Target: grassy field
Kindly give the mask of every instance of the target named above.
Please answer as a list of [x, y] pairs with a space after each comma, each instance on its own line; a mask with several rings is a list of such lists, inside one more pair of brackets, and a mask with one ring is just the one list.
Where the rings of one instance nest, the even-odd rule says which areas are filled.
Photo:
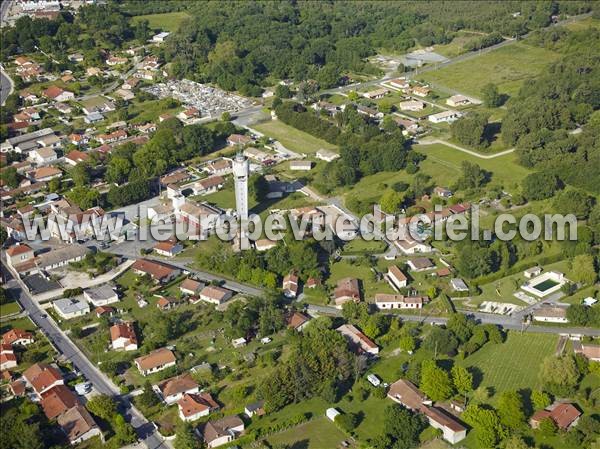
[[450, 43], [446, 44], [434, 45], [434, 52], [438, 53], [448, 58], [452, 58], [457, 56], [466, 52], [464, 48], [465, 44], [466, 44], [473, 39], [481, 37], [481, 33], [464, 30], [461, 30], [456, 33], [456, 35]]
[[418, 78], [424, 81], [440, 85], [467, 94], [475, 96], [480, 96], [482, 87], [491, 82], [497, 84], [500, 92], [513, 96], [517, 93], [524, 80], [535, 76], [542, 72], [546, 65], [558, 59], [559, 55], [551, 51], [520, 42], [508, 45], [474, 58], [456, 63], [440, 69], [423, 74]]
[[273, 445], [283, 444], [287, 444], [294, 448], [311, 449], [330, 449], [338, 447], [341, 442], [346, 439], [345, 434], [337, 428], [334, 424], [324, 417], [320, 417], [309, 422], [287, 430], [268, 438], [269, 443]]
[[584, 30], [590, 27], [597, 29], [600, 29], [600, 20], [590, 17], [581, 20], [575, 21], [563, 26], [566, 28], [573, 31], [577, 31]]
[[273, 120], [252, 126], [254, 129], [279, 141], [287, 148], [298, 153], [305, 153], [309, 154], [314, 153], [320, 149], [337, 150], [337, 146], [331, 144], [321, 139], [314, 137], [309, 134], [287, 125], [279, 120]]
[[19, 313], [21, 309], [19, 305], [16, 301], [12, 301], [7, 303], [0, 306], [0, 316], [6, 316], [14, 314]]
[[170, 32], [175, 31], [178, 29], [182, 21], [190, 17], [186, 12], [172, 12], [170, 13], [143, 15], [133, 17], [133, 22], [134, 24], [143, 20], [147, 20], [149, 23], [149, 27], [153, 29], [159, 29]]
[[462, 364], [468, 367], [473, 367], [481, 373], [481, 385], [492, 388], [495, 394], [509, 390], [516, 390], [524, 388], [539, 388], [541, 384], [538, 375], [541, 364], [545, 357], [551, 356], [555, 352], [557, 341], [557, 336], [544, 334], [521, 334], [512, 330], [503, 344], [497, 345], [488, 344], [471, 356], [467, 357]]
[[359, 260], [353, 263], [346, 260], [342, 260], [331, 265], [331, 275], [327, 282], [334, 289], [338, 281], [343, 278], [352, 277], [359, 279], [362, 283], [361, 288], [361, 292], [365, 300], [372, 299], [376, 293], [395, 293], [386, 281], [377, 281], [373, 272], [367, 264]]

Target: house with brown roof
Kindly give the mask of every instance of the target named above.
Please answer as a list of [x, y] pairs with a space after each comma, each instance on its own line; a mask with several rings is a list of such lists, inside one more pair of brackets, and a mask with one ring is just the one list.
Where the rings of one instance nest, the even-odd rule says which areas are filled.
[[32, 181], [37, 182], [46, 182], [56, 178], [61, 178], [63, 174], [60, 169], [52, 166], [44, 166], [46, 167], [41, 167], [29, 173], [28, 172], [28, 176]]
[[390, 265], [392, 266], [388, 267], [387, 278], [388, 282], [393, 289], [398, 290], [407, 286], [408, 282], [408, 279], [404, 273], [400, 269], [400, 268], [395, 265]]
[[534, 413], [529, 422], [532, 428], [535, 429], [539, 428], [540, 423], [545, 419], [551, 419], [557, 426], [561, 430], [567, 430], [576, 425], [582, 413], [571, 403], [556, 402], [543, 410], [540, 410]]
[[209, 285], [200, 290], [200, 299], [207, 302], [217, 305], [219, 305], [225, 302], [230, 299], [233, 295], [233, 291], [217, 286]]
[[212, 175], [226, 175], [232, 172], [232, 165], [231, 161], [227, 159], [222, 158], [210, 161], [204, 166], [204, 170], [208, 173]]
[[334, 297], [335, 303], [337, 308], [341, 308], [343, 304], [350, 301], [359, 302], [360, 300], [360, 292], [358, 280], [354, 278], [345, 278], [338, 281], [337, 285], [334, 291]]
[[181, 375], [167, 379], [152, 387], [153, 389], [162, 401], [168, 405], [172, 405], [182, 399], [185, 394], [194, 394], [199, 392], [199, 385], [188, 372]]
[[175, 279], [180, 273], [179, 269], [165, 264], [145, 259], [139, 259], [132, 265], [131, 269], [138, 275], [148, 275], [156, 282], [163, 284], [167, 283]]
[[25, 346], [34, 343], [34, 337], [33, 333], [21, 329], [15, 328], [10, 330], [2, 335], [2, 343], [10, 345]]
[[144, 356], [136, 358], [134, 362], [141, 374], [145, 376], [165, 369], [176, 365], [176, 361], [174, 353], [170, 350], [166, 348], [160, 348]]
[[133, 351], [138, 349], [138, 342], [134, 324], [133, 322], [122, 322], [114, 325], [110, 327], [111, 345], [113, 350]]
[[418, 271], [425, 271], [434, 268], [435, 266], [431, 260], [427, 258], [423, 257], [419, 257], [417, 258], [411, 259], [406, 262], [412, 271], [420, 272]]
[[201, 432], [204, 440], [208, 448], [213, 448], [233, 441], [239, 437], [243, 433], [245, 428], [244, 423], [238, 416], [229, 416], [213, 421], [208, 421], [205, 425]]
[[355, 351], [362, 354], [362, 353], [374, 355], [379, 354], [379, 347], [370, 339], [352, 324], [344, 324], [337, 328], [336, 331], [343, 335]]
[[178, 406], [179, 414], [180, 419], [187, 422], [194, 421], [204, 416], [206, 416], [220, 408], [219, 404], [214, 400], [210, 393], [206, 392], [194, 394], [184, 394], [181, 399], [177, 402]]
[[199, 281], [193, 279], [187, 278], [180, 284], [179, 288], [182, 294], [187, 295], [198, 295], [205, 286], [205, 284]]
[[90, 159], [89, 158], [89, 154], [78, 150], [71, 150], [65, 157], [65, 162], [72, 166], [75, 166], [80, 163], [85, 162]]
[[588, 360], [596, 362], [600, 362], [600, 345], [596, 344], [592, 344], [582, 343], [579, 341], [573, 341], [573, 348], [575, 353], [583, 354]]
[[402, 378], [390, 385], [387, 396], [396, 402], [413, 411], [420, 411], [425, 406], [432, 405], [432, 401], [427, 398], [414, 384], [407, 380], [403, 379]]
[[302, 313], [298, 312], [293, 312], [286, 317], [287, 327], [295, 330], [301, 332], [306, 326], [311, 319]]
[[425, 407], [422, 411], [423, 415], [425, 415], [429, 423], [433, 428], [441, 430], [444, 439], [452, 444], [455, 444], [464, 439], [467, 431], [466, 427], [462, 424], [454, 417], [441, 408], [435, 407]]
[[298, 286], [299, 280], [298, 276], [294, 273], [290, 273], [283, 278], [282, 288], [284, 296], [288, 298], [296, 298], [298, 292], [299, 284]]
[[248, 144], [252, 142], [252, 138], [248, 136], [239, 134], [233, 134], [226, 138], [226, 140], [228, 145], [232, 146], [237, 145], [243, 145]]
[[95, 436], [100, 436], [102, 440], [102, 432], [86, 409], [81, 405], [76, 405], [58, 417], [56, 422], [58, 423], [72, 445], [78, 444]]
[[76, 396], [66, 385], [58, 385], [43, 393], [40, 404], [46, 416], [49, 420], [53, 420], [73, 407], [79, 404]]
[[157, 302], [157, 307], [158, 309], [163, 311], [170, 310], [180, 305], [180, 303], [176, 298], [172, 297], [170, 297], [160, 296]]
[[173, 257], [182, 252], [184, 247], [179, 242], [169, 241], [161, 241], [156, 244], [153, 249], [156, 253], [162, 256], [169, 257]]
[[32, 261], [34, 258], [34, 252], [32, 248], [25, 244], [21, 244], [17, 243], [17, 244], [10, 247], [5, 251], [6, 257], [7, 262], [10, 267], [18, 271], [17, 267], [22, 264]]
[[65, 90], [57, 86], [51, 86], [42, 92], [43, 96], [50, 100], [53, 100], [58, 102], [62, 102], [66, 101], [73, 100], [75, 97], [74, 93]]
[[196, 182], [193, 186], [194, 193], [197, 195], [205, 195], [217, 192], [218, 191], [223, 188], [225, 181], [223, 177], [219, 175], [214, 175]]
[[54, 367], [44, 363], [38, 363], [33, 365], [23, 372], [23, 376], [29, 386], [36, 392], [39, 397], [46, 391], [58, 385], [64, 385], [64, 381], [60, 372]]

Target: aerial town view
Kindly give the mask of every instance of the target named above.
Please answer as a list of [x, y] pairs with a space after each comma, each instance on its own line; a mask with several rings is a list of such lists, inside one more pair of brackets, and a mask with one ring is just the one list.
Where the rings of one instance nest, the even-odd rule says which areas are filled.
[[409, 1], [325, 0], [1, 0], [0, 5], [0, 244], [0, 449], [207, 449], [600, 449], [600, 0], [413, 0]]

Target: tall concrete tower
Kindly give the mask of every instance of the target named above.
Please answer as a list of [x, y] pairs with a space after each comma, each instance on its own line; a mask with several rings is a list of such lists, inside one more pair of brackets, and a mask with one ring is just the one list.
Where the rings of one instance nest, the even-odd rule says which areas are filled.
[[240, 153], [232, 160], [232, 168], [235, 185], [236, 206], [238, 217], [239, 215], [240, 220], [248, 220], [248, 189], [249, 167], [249, 161]]

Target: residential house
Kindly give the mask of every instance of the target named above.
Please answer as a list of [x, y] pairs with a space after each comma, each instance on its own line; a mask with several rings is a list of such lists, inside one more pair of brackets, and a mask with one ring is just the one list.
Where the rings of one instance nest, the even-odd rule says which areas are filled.
[[218, 191], [223, 188], [225, 182], [224, 178], [218, 175], [214, 175], [196, 182], [193, 186], [194, 194], [199, 195], [205, 195], [217, 192]]
[[25, 346], [34, 343], [34, 337], [33, 333], [17, 328], [13, 328], [7, 332], [2, 335], [2, 344], [7, 344], [13, 346]]
[[233, 134], [229, 136], [228, 136], [226, 140], [227, 144], [231, 146], [240, 145], [244, 145], [248, 144], [252, 142], [252, 138], [248, 136], [239, 134]]
[[119, 65], [126, 64], [128, 61], [127, 57], [110, 56], [106, 59], [106, 64], [111, 67]]
[[407, 78], [400, 77], [400, 78], [393, 79], [389, 81], [388, 82], [389, 85], [396, 88], [403, 90], [408, 89], [410, 86], [409, 82], [405, 79]]
[[589, 360], [593, 362], [600, 362], [600, 345], [594, 344], [583, 343], [580, 341], [573, 341], [573, 348], [575, 353], [581, 354]]
[[107, 283], [94, 287], [85, 290], [83, 294], [85, 299], [96, 307], [103, 306], [114, 303], [119, 301], [119, 297], [113, 285]]
[[53, 308], [61, 318], [66, 319], [66, 320], [85, 315], [90, 312], [90, 308], [89, 304], [85, 301], [80, 299], [74, 298], [61, 298], [53, 302]]
[[356, 109], [359, 114], [365, 115], [370, 118], [375, 119], [379, 119], [383, 118], [384, 114], [380, 112], [373, 108], [358, 104], [360, 105], [357, 105]]
[[299, 312], [293, 312], [286, 317], [287, 327], [295, 330], [301, 332], [306, 326], [311, 319], [304, 314]]
[[17, 268], [23, 264], [30, 264], [34, 259], [34, 251], [29, 246], [25, 244], [21, 244], [17, 243], [17, 244], [10, 247], [5, 251], [7, 264], [12, 268], [18, 272], [21, 271]]
[[411, 270], [416, 272], [429, 270], [436, 267], [430, 259], [423, 257], [419, 257], [417, 258], [407, 260], [407, 264]]
[[175, 214], [178, 220], [188, 224], [190, 233], [197, 233], [197, 235], [208, 236], [209, 232], [214, 229], [217, 221], [222, 212], [218, 208], [205, 204], [199, 204], [183, 200], [183, 204], [179, 203], [175, 206]]
[[244, 423], [238, 416], [229, 416], [213, 421], [208, 421], [202, 429], [201, 434], [208, 448], [213, 448], [233, 441], [239, 437], [243, 433], [245, 428]]
[[174, 353], [170, 350], [166, 348], [160, 348], [144, 356], [136, 358], [134, 361], [135, 365], [143, 376], [157, 372], [176, 365], [176, 361]]
[[469, 288], [466, 283], [462, 279], [458, 278], [454, 278], [450, 280], [450, 284], [453, 290], [457, 292], [468, 292]]
[[58, 369], [45, 363], [36, 363], [23, 372], [23, 377], [27, 383], [27, 385], [33, 389], [40, 399], [43, 393], [58, 385], [64, 385], [64, 381], [62, 376]]
[[434, 188], [433, 193], [437, 196], [441, 198], [451, 198], [453, 195], [452, 191], [446, 188], [440, 187], [438, 186]]
[[372, 100], [376, 99], [380, 99], [384, 97], [388, 92], [389, 94], [389, 90], [385, 88], [380, 88], [370, 91], [366, 92], [361, 95], [364, 97]]
[[102, 144], [106, 144], [113, 143], [127, 139], [128, 136], [126, 130], [117, 130], [108, 134], [101, 134], [96, 136], [96, 140]]
[[374, 302], [376, 307], [381, 310], [402, 309], [419, 309], [423, 308], [423, 305], [429, 302], [429, 297], [422, 295], [408, 296], [397, 294], [376, 293]]
[[260, 163], [263, 163], [271, 159], [272, 157], [270, 154], [260, 150], [254, 147], [249, 147], [245, 149], [244, 148], [243, 155], [250, 159], [252, 159]]
[[176, 241], [163, 241], [158, 243], [152, 248], [156, 253], [162, 256], [169, 257], [173, 257], [182, 252], [184, 248], [183, 248], [182, 244]]
[[39, 165], [48, 164], [58, 159], [57, 154], [52, 147], [40, 147], [30, 151], [28, 156], [28, 160]]
[[86, 145], [89, 143], [89, 139], [87, 135], [73, 133], [68, 136], [68, 142], [72, 144], [78, 146]]
[[260, 239], [256, 241], [255, 240], [254, 245], [256, 250], [260, 252], [263, 252], [273, 248], [277, 246], [277, 241], [275, 241], [268, 239]]
[[52, 180], [50, 179], [58, 178], [62, 177], [62, 171], [58, 168], [51, 166], [45, 166], [34, 170], [28, 173], [28, 177], [34, 182], [46, 182]]
[[535, 429], [539, 428], [540, 423], [545, 419], [551, 419], [561, 431], [565, 431], [576, 425], [582, 413], [571, 403], [556, 402], [543, 410], [540, 410], [534, 413], [529, 422], [532, 428]]
[[531, 279], [538, 276], [542, 273], [543, 269], [539, 266], [535, 266], [524, 271], [523, 274], [527, 279]]
[[63, 102], [75, 99], [75, 94], [72, 92], [63, 89], [57, 86], [51, 86], [42, 92], [42, 95], [49, 100], [52, 100], [56, 102]]
[[72, 445], [75, 445], [87, 440], [95, 436], [100, 436], [102, 439], [102, 432], [86, 409], [81, 405], [76, 405], [58, 417], [56, 422], [58, 423]]
[[179, 416], [182, 420], [187, 422], [194, 421], [204, 416], [208, 416], [212, 412], [218, 410], [220, 407], [218, 403], [213, 399], [210, 393], [206, 392], [194, 394], [183, 394], [182, 398], [177, 402], [179, 411]]
[[155, 43], [161, 43], [165, 41], [165, 39], [171, 34], [168, 32], [160, 32], [152, 37], [152, 41]]
[[265, 415], [266, 412], [264, 406], [264, 401], [261, 400], [247, 405], [244, 410], [245, 415], [249, 418], [251, 418], [254, 416], [261, 416]]
[[187, 278], [180, 284], [179, 288], [182, 294], [187, 295], [198, 295], [205, 286], [204, 282], [197, 281], [193, 279]]
[[225, 302], [230, 299], [233, 295], [233, 291], [217, 286], [209, 285], [200, 290], [200, 299], [207, 302], [217, 305], [219, 305]]
[[350, 301], [359, 302], [360, 300], [360, 292], [358, 280], [354, 278], [345, 278], [338, 281], [337, 285], [334, 291], [334, 297], [335, 303], [337, 308], [341, 308], [343, 304]]
[[443, 111], [439, 113], [433, 114], [428, 116], [428, 120], [433, 123], [451, 123], [457, 120], [462, 117], [462, 113], [452, 110], [446, 110], [448, 111]]
[[393, 289], [397, 290], [406, 287], [408, 284], [408, 279], [404, 273], [400, 269], [400, 268], [395, 265], [391, 265], [388, 269], [387, 276], [388, 281]]
[[306, 160], [297, 160], [295, 161], [290, 161], [289, 164], [290, 170], [295, 171], [310, 171], [312, 168], [312, 161]]
[[222, 158], [221, 159], [217, 159], [209, 162], [205, 165], [204, 170], [212, 175], [226, 175], [231, 173], [232, 169], [232, 164], [231, 160]]
[[83, 152], [78, 150], [71, 150], [65, 157], [65, 162], [71, 166], [75, 166], [80, 163], [85, 162], [90, 159], [89, 158], [89, 154]]
[[164, 380], [158, 384], [153, 386], [153, 389], [162, 401], [168, 405], [172, 405], [182, 399], [185, 394], [189, 395], [198, 393], [200, 388], [198, 384], [189, 373], [184, 373], [184, 374]]
[[132, 265], [131, 269], [138, 275], [148, 275], [156, 282], [163, 284], [165, 284], [175, 279], [180, 273], [179, 269], [162, 263], [144, 259], [139, 259]]
[[336, 331], [342, 334], [354, 349], [359, 353], [375, 355], [379, 353], [379, 347], [370, 339], [357, 328], [351, 324], [344, 324], [337, 328]]
[[442, 435], [444, 439], [452, 444], [455, 444], [466, 438], [467, 428], [458, 421], [451, 415], [446, 412], [442, 409], [437, 407], [426, 407], [421, 411], [426, 417], [430, 425], [434, 428], [442, 431]]
[[8, 344], [0, 343], [0, 371], [9, 370], [9, 369], [16, 368], [18, 364], [17, 359], [12, 346]]
[[411, 90], [414, 95], [421, 97], [426, 97], [430, 94], [431, 90], [430, 88], [423, 86], [414, 86]]
[[458, 94], [450, 97], [446, 100], [446, 104], [452, 107], [466, 106], [467, 105], [471, 103], [471, 101], [467, 97], [463, 95]]
[[409, 101], [404, 101], [399, 103], [400, 110], [403, 111], [413, 111], [417, 112], [423, 110], [426, 106], [427, 105], [423, 102], [418, 100], [407, 100]]
[[197, 108], [193, 107], [191, 107], [179, 113], [177, 116], [182, 122], [186, 123], [194, 121], [199, 118], [200, 118], [200, 112]]
[[121, 87], [122, 89], [127, 90], [132, 90], [139, 84], [140, 80], [139, 78], [130, 77], [125, 81]]
[[105, 316], [110, 317], [114, 314], [115, 310], [113, 307], [107, 306], [98, 306], [94, 311], [98, 319]]
[[290, 273], [283, 278], [282, 289], [285, 297], [290, 298], [296, 298], [298, 292], [299, 284], [299, 280], [298, 276], [294, 273]]
[[53, 420], [77, 405], [79, 405], [77, 398], [73, 392], [66, 385], [57, 385], [43, 393], [41, 398], [40, 405], [48, 420]]
[[113, 350], [133, 351], [138, 349], [138, 341], [133, 322], [125, 322], [116, 324], [110, 327], [111, 345]]

